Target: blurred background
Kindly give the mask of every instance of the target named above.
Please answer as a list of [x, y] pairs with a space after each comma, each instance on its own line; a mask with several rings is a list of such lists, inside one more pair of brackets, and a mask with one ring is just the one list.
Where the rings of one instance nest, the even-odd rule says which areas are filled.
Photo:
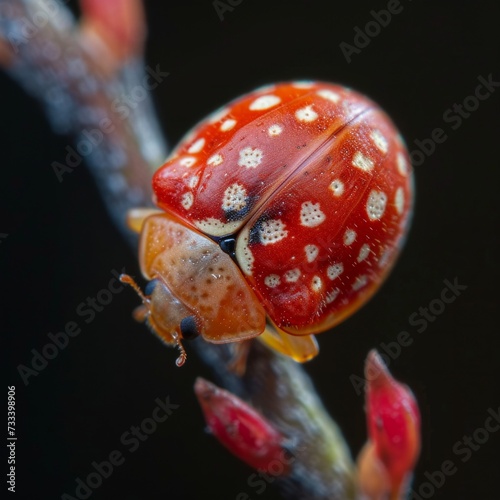
[[[447, 137], [430, 155], [414, 153], [417, 198], [413, 225], [404, 251], [390, 278], [367, 306], [335, 330], [318, 336], [322, 353], [306, 367], [331, 415], [337, 420], [355, 456], [366, 440], [363, 400], [352, 385], [352, 375], [362, 376], [364, 358], [370, 349], [391, 346], [401, 331], [407, 331], [414, 340], [389, 363], [394, 376], [411, 386], [420, 404], [423, 422], [423, 447], [414, 482], [415, 491], [450, 459], [457, 468], [441, 485], [421, 489], [421, 498], [452, 499], [498, 499], [500, 432], [482, 432], [490, 410], [500, 413], [498, 298], [500, 156], [498, 152], [500, 84], [472, 111], [459, 111], [455, 104], [473, 106], [479, 76], [500, 83], [500, 44], [496, 1], [434, 2], [400, 0], [401, 11], [363, 48], [346, 58], [339, 44], [354, 45], [355, 27], [363, 31], [375, 11], [387, 9], [388, 1], [357, 2], [252, 0], [212, 2], [208, 1], [146, 2], [148, 29], [146, 63], [170, 74], [152, 93], [164, 133], [173, 146], [196, 121], [233, 98], [265, 83], [294, 79], [316, 79], [341, 83], [368, 94], [390, 114], [413, 152], [440, 127]], [[93, 472], [92, 461], [101, 462], [118, 449], [125, 459], [91, 496], [96, 499], [280, 498], [270, 484], [263, 490], [247, 483], [253, 471], [228, 454], [204, 429], [204, 423], [192, 390], [196, 376], [212, 377], [194, 354], [182, 369], [175, 368], [175, 352], [167, 349], [130, 315], [139, 300], [129, 288], [113, 295], [112, 301], [87, 324], [77, 307], [107, 287], [114, 270], [138, 274], [137, 258], [109, 219], [93, 179], [82, 163], [59, 184], [50, 163], [64, 160], [70, 137], [54, 135], [41, 107], [4, 73], [0, 72], [0, 142], [2, 150], [0, 181], [0, 274], [2, 289], [1, 337], [7, 340], [3, 364], [10, 369], [4, 384], [17, 386], [17, 498], [48, 499], [75, 494], [76, 480]], [[18, 365], [31, 366], [32, 349], [39, 350], [70, 321], [77, 321], [82, 332], [25, 386], [18, 373]], [[122, 443], [122, 435], [152, 415], [156, 398], [166, 399], [180, 406], [133, 452]], [[432, 307], [443, 312], [415, 325], [421, 309], [440, 297], [446, 280], [468, 286], [452, 304]]]

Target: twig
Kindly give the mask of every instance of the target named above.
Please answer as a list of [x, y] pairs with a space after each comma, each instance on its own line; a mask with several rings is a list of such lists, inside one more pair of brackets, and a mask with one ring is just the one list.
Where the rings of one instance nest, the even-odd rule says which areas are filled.
[[[147, 90], [144, 84], [144, 65], [141, 55], [137, 54], [136, 43], [119, 67], [112, 51], [106, 51], [85, 22], [83, 31], [78, 31], [76, 21], [64, 5], [58, 1], [45, 2], [41, 0], [9, 0], [0, 4], [0, 62], [7, 66], [8, 73], [28, 92], [42, 103], [56, 133], [75, 135], [75, 146], [69, 146], [59, 161], [51, 164], [60, 183], [84, 160], [94, 176], [108, 209], [116, 224], [129, 239], [130, 234], [125, 225], [124, 215], [129, 208], [149, 205], [151, 201], [150, 177], [166, 156], [166, 146]], [[47, 5], [56, 6], [47, 11]]]

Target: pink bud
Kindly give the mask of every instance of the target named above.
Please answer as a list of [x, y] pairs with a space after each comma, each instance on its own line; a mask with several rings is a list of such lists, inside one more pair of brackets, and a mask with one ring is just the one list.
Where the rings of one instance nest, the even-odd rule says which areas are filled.
[[141, 52], [145, 34], [145, 25], [144, 12], [141, 0], [80, 0], [82, 12], [82, 24], [87, 35], [92, 34], [100, 38], [118, 61], [122, 61], [128, 57], [133, 56]]
[[410, 389], [405, 385], [398, 383], [391, 375], [377, 351], [372, 350], [367, 357], [365, 368], [365, 376], [367, 380], [366, 393], [366, 408], [369, 439], [374, 444], [374, 455], [382, 464], [387, 472], [393, 495], [399, 491], [413, 469], [420, 453], [420, 416], [417, 403]]
[[[286, 456], [286, 451], [283, 446], [284, 439], [280, 432], [275, 429], [271, 423], [246, 403], [231, 393], [218, 387], [204, 379], [199, 377], [195, 383], [194, 389], [205, 417], [208, 426], [213, 435], [234, 455], [255, 469], [266, 471], [275, 475], [287, 473], [289, 460]], [[280, 472], [275, 472], [278, 464]]]

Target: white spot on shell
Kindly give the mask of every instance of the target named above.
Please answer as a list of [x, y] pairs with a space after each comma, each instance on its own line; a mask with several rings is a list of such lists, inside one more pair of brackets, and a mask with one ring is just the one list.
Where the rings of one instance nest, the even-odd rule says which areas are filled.
[[366, 111], [366, 104], [363, 104], [352, 95], [351, 89], [346, 89], [344, 86], [343, 90], [345, 94], [347, 94], [345, 99], [342, 104], [342, 107], [345, 113], [350, 117], [354, 118], [354, 116], [357, 116]]
[[315, 275], [312, 279], [311, 283], [311, 287], [313, 291], [317, 293], [321, 291], [323, 287], [323, 282], [321, 278], [319, 276]]
[[331, 182], [330, 186], [329, 186], [334, 196], [340, 196], [343, 194], [344, 190], [344, 186], [343, 182], [338, 179], [336, 179]]
[[206, 219], [194, 221], [194, 224], [202, 231], [206, 233], [211, 235], [218, 236], [229, 234], [233, 232], [240, 226], [241, 222], [239, 221], [224, 222], [218, 219], [212, 218], [208, 218]]
[[199, 177], [197, 176], [193, 176], [189, 178], [187, 184], [191, 189], [193, 189], [197, 186], [199, 181]]
[[249, 234], [246, 228], [238, 238], [236, 248], [236, 254], [237, 260], [243, 272], [247, 275], [253, 275], [253, 265], [255, 259], [248, 245]]
[[272, 84], [267, 84], [260, 87], [256, 90], [260, 93], [266, 93], [274, 91], [276, 88], [276, 84], [270, 83]]
[[407, 161], [403, 153], [399, 152], [398, 151], [396, 160], [397, 166], [399, 172], [402, 176], [406, 176], [408, 173], [408, 166]]
[[317, 257], [319, 252], [318, 246], [310, 244], [305, 246], [304, 249], [306, 256], [307, 261], [310, 263], [314, 261]]
[[227, 108], [223, 107], [216, 111], [209, 117], [208, 122], [212, 124], [217, 122], [227, 115], [229, 111]]
[[193, 195], [191, 192], [187, 192], [183, 194], [181, 202], [182, 206], [187, 210], [192, 206], [194, 199]]
[[334, 103], [336, 103], [340, 100], [340, 96], [336, 93], [330, 90], [326, 89], [322, 89], [317, 92], [317, 95]]
[[296, 111], [295, 115], [298, 120], [304, 122], [310, 122], [314, 121], [318, 118], [318, 114], [313, 110], [311, 105], [309, 105]]
[[292, 84], [292, 86], [295, 88], [302, 89], [306, 89], [310, 88], [314, 86], [314, 82], [312, 81], [297, 81]]
[[368, 157], [364, 155], [359, 151], [357, 151], [354, 156], [352, 161], [352, 165], [364, 171], [368, 171], [372, 170], [374, 166], [374, 162]]
[[279, 219], [274, 220], [269, 220], [262, 222], [259, 232], [260, 238], [261, 243], [265, 245], [272, 244], [276, 243], [286, 238], [288, 234], [285, 224]]
[[379, 220], [382, 216], [384, 214], [387, 202], [387, 196], [384, 192], [372, 190], [369, 195], [366, 206], [366, 209], [370, 220]]
[[196, 158], [192, 157], [185, 157], [181, 159], [179, 163], [183, 166], [185, 167], [189, 167], [193, 166], [196, 162]]
[[297, 268], [294, 268], [294, 269], [287, 271], [284, 276], [286, 281], [289, 282], [297, 282], [301, 275], [301, 271]]
[[378, 129], [373, 129], [370, 135], [370, 136], [372, 140], [375, 145], [382, 153], [386, 154], [388, 151], [388, 142], [387, 140]]
[[283, 130], [281, 126], [277, 124], [273, 124], [275, 125], [271, 125], [268, 129], [268, 135], [272, 137], [273, 137], [277, 136], [281, 134]]
[[238, 183], [234, 183], [227, 188], [224, 193], [222, 207], [223, 211], [238, 211], [242, 210], [246, 207], [247, 203], [247, 193], [246, 189], [242, 185]]
[[199, 153], [203, 148], [205, 144], [205, 140], [204, 138], [200, 138], [192, 144], [188, 150], [188, 153], [192, 154]]
[[257, 110], [263, 110], [268, 109], [278, 104], [282, 101], [278, 96], [272, 95], [265, 95], [259, 97], [251, 103], [249, 109], [254, 111]]
[[334, 280], [335, 279], [343, 273], [344, 267], [342, 263], [335, 263], [327, 268], [327, 275], [330, 280]]
[[223, 158], [222, 155], [218, 154], [215, 154], [208, 159], [207, 164], [212, 166], [216, 166], [221, 164], [223, 162]]
[[[195, 139], [197, 132], [198, 132], [197, 127], [193, 127], [186, 133], [182, 139], [182, 143], [185, 144], [190, 143]], [[172, 153], [176, 152], [178, 148], [175, 148]]]
[[356, 233], [355, 231], [351, 229], [347, 229], [344, 234], [343, 241], [346, 246], [350, 246], [356, 239], [357, 234]]
[[340, 290], [337, 288], [335, 288], [335, 289], [329, 292], [326, 296], [326, 301], [327, 303], [331, 303], [336, 299], [339, 294]]
[[381, 268], [385, 268], [388, 263], [389, 259], [393, 252], [393, 248], [389, 247], [383, 250], [379, 259], [378, 263], [378, 267]]
[[279, 276], [275, 274], [271, 274], [271, 275], [266, 276], [264, 280], [265, 285], [270, 288], [274, 288], [279, 285], [281, 281]]
[[320, 204], [318, 203], [315, 204], [310, 201], [301, 204], [300, 222], [303, 226], [310, 227], [315, 227], [321, 224], [326, 218], [325, 214], [320, 210]]
[[231, 130], [236, 124], [237, 123], [236, 120], [232, 119], [227, 119], [222, 123], [219, 130], [223, 132]]
[[360, 249], [357, 259], [358, 264], [360, 262], [361, 262], [367, 258], [371, 251], [370, 246], [367, 244], [363, 244], [361, 248]]
[[357, 277], [352, 285], [352, 290], [355, 291], [359, 290], [360, 289], [368, 283], [368, 278], [366, 275], [362, 275]]
[[250, 168], [255, 168], [261, 164], [263, 156], [263, 152], [257, 148], [247, 147], [239, 152], [239, 158], [238, 165], [243, 167]]
[[404, 192], [402, 187], [400, 187], [396, 190], [395, 199], [395, 205], [396, 209], [399, 214], [402, 214], [404, 209]]

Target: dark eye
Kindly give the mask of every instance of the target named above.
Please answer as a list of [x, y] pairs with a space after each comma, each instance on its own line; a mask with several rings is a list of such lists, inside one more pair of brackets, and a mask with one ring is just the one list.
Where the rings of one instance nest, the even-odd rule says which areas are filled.
[[226, 253], [232, 257], [234, 257], [235, 253], [235, 250], [236, 240], [234, 236], [229, 236], [219, 240], [219, 244], [222, 251]]
[[158, 280], [156, 279], [152, 279], [154, 280], [149, 281], [145, 287], [144, 291], [145, 295], [149, 297], [153, 293], [155, 288], [158, 283]]
[[195, 338], [201, 334], [198, 330], [194, 316], [189, 316], [182, 319], [180, 323], [180, 329], [182, 337], [187, 340], [191, 340]]

